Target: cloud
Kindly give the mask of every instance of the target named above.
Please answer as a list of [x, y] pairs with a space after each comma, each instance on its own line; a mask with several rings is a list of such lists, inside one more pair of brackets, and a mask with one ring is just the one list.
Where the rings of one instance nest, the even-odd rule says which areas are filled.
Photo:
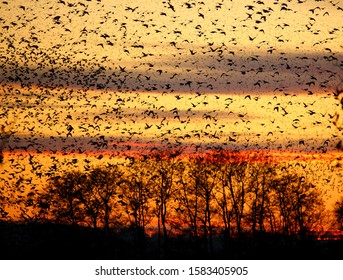
[[[172, 92], [231, 93], [254, 92], [259, 93], [274, 92], [280, 94], [287, 92], [292, 93], [303, 92], [308, 93], [329, 92], [339, 81], [340, 68], [343, 62], [343, 56], [339, 54], [333, 54], [313, 53], [301, 55], [297, 54], [267, 54], [247, 55], [242, 51], [233, 55], [222, 46], [223, 51], [192, 56], [183, 54], [178, 57], [167, 56], [154, 60], [134, 60], [126, 62], [118, 62], [114, 60], [99, 64], [91, 60], [86, 63], [87, 67], [79, 67], [78, 62], [36, 65], [32, 66], [23, 66], [18, 63], [14, 66], [4, 62], [1, 72], [2, 76], [1, 83], [17, 83], [23, 86], [31, 85], [54, 88], [75, 88], [85, 90], [93, 89], [135, 92]], [[55, 55], [47, 51], [45, 56], [50, 57]]]

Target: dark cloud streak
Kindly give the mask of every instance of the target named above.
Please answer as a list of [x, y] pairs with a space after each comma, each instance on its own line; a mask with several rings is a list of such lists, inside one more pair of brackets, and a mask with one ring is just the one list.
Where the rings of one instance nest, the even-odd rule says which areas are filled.
[[[288, 92], [303, 92], [308, 93], [321, 91], [329, 91], [338, 81], [337, 76], [343, 64], [343, 56], [339, 54], [327, 54], [312, 53], [303, 55], [295, 54], [288, 54], [280, 55], [268, 54], [253, 56], [247, 56], [237, 53], [237, 57], [231, 54], [221, 55], [219, 62], [217, 55], [206, 54], [198, 56], [186, 56], [182, 55], [179, 59], [180, 63], [175, 62], [171, 56], [169, 60], [151, 61], [143, 59], [138, 63], [124, 64], [113, 61], [105, 64], [98, 63], [94, 61], [88, 61], [86, 67], [79, 67], [77, 62], [50, 64], [38, 63], [33, 66], [23, 66], [18, 62], [9, 64], [9, 58], [0, 60], [1, 70], [1, 84], [17, 83], [23, 86], [33, 85], [50, 88], [62, 87], [60, 88], [96, 89], [116, 91], [159, 92], [193, 92], [212, 93], [228, 92], [232, 93], [251, 92], [261, 93], [274, 91], [278, 93]], [[46, 54], [47, 58], [53, 54]], [[65, 60], [69, 61], [67, 54]]]

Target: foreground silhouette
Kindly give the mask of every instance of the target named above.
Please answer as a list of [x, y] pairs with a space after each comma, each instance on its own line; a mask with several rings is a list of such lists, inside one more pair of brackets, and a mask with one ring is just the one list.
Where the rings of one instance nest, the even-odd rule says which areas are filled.
[[[109, 232], [102, 229], [93, 229], [88, 227], [54, 224], [44, 223], [46, 224], [32, 223], [23, 224], [7, 222], [0, 222], [0, 229], [1, 234], [0, 245], [2, 249], [1, 259], [36, 259], [40, 260], [49, 259], [60, 259], [64, 260], [75, 259], [85, 260], [106, 259], [160, 259], [157, 235], [145, 236], [145, 247], [137, 247], [130, 228], [123, 229], [119, 232]], [[228, 240], [229, 247], [222, 247], [224, 235], [222, 234], [215, 237], [213, 242], [215, 249], [211, 253], [205, 250], [203, 239], [197, 240], [188, 235], [180, 235], [169, 238], [169, 254], [165, 259], [260, 259], [264, 260], [273, 259], [285, 260], [290, 259], [342, 259], [343, 240], [317, 240], [308, 236], [305, 240], [293, 235], [272, 234], [264, 233], [253, 239], [251, 237], [233, 238]]]
[[342, 247], [340, 240], [320, 240], [327, 216], [325, 210], [321, 191], [303, 176], [293, 173], [266, 155], [259, 153], [247, 155], [228, 151], [211, 152], [187, 158], [179, 151], [168, 152], [164, 151], [129, 159], [128, 163], [121, 165], [99, 166], [84, 172], [75, 170], [51, 177], [42, 191], [28, 195], [22, 202], [22, 212], [19, 221], [15, 223], [5, 219], [1, 222], [2, 246], [5, 258], [112, 259], [228, 258], [229, 259], [306, 259], [339, 258], [337, 249]]

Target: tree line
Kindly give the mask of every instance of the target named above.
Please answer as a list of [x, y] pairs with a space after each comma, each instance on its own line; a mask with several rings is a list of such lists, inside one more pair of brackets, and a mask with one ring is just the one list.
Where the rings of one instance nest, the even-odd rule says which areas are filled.
[[30, 215], [30, 219], [38, 222], [64, 224], [102, 229], [107, 233], [119, 232], [125, 229], [129, 231], [137, 247], [143, 246], [147, 234], [156, 236], [158, 247], [161, 252], [168, 252], [170, 238], [177, 236], [188, 236], [200, 244], [209, 252], [213, 251], [215, 237], [221, 235], [224, 247], [229, 246], [230, 240], [244, 237], [255, 238], [264, 234], [307, 237], [311, 231], [320, 227], [324, 218], [324, 204], [322, 191], [303, 176], [292, 173], [281, 165], [262, 154], [245, 154], [222, 150], [218, 152], [213, 151], [205, 154], [186, 157], [179, 151], [169, 151], [151, 153], [140, 157], [128, 157], [125, 164], [115, 164], [96, 167], [87, 171], [68, 171], [50, 178], [40, 193], [27, 196], [25, 203], [25, 213], [22, 217], [28, 217], [28, 208], [33, 209]]

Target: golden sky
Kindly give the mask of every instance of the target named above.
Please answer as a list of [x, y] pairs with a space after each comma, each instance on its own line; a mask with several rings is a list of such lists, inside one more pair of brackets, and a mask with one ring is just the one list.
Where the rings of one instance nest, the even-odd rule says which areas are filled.
[[[340, 112], [339, 102], [333, 98], [332, 91], [342, 80], [343, 5], [338, 1], [319, 0], [265, 1], [112, 1], [108, 0], [76, 1], [55, 0], [19, 1], [1, 1], [0, 8], [0, 111], [2, 123], [14, 133], [4, 147], [8, 156], [2, 174], [3, 179], [20, 176], [20, 171], [31, 157], [29, 172], [46, 174], [53, 164], [58, 164], [59, 170], [71, 168], [67, 163], [71, 156], [83, 162], [90, 157], [97, 157], [102, 153], [113, 155], [138, 152], [142, 149], [184, 147], [187, 151], [198, 152], [215, 147], [237, 150], [262, 150], [308, 154], [330, 154], [324, 161], [329, 169], [333, 159], [341, 158], [336, 146], [342, 135], [333, 123], [335, 114]], [[340, 181], [331, 180], [334, 188], [340, 188]], [[56, 154], [65, 156], [53, 161]]]

